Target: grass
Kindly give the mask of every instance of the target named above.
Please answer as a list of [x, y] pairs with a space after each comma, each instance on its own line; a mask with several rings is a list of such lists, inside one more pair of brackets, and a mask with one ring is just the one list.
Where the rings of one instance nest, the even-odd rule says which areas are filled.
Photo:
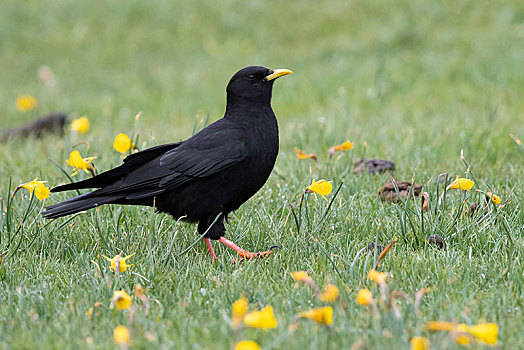
[[[378, 1], [285, 2], [271, 5], [261, 1], [184, 2], [119, 0], [107, 2], [28, 1], [23, 3], [8, 0], [0, 13], [0, 67], [0, 113], [3, 127], [20, 125], [52, 110], [90, 117], [91, 131], [83, 137], [70, 135], [11, 141], [0, 145], [0, 192], [4, 206], [1, 217], [0, 314], [0, 348], [108, 348], [113, 346], [112, 331], [120, 323], [132, 329], [132, 347], [230, 349], [238, 339], [255, 339], [264, 348], [349, 348], [360, 339], [367, 348], [408, 348], [409, 338], [420, 333], [425, 321], [446, 320], [475, 324], [485, 321], [499, 324], [499, 346], [509, 349], [522, 347], [523, 254], [523, 154], [507, 134], [524, 137], [523, 110], [524, 3], [517, 1], [412, 2], [403, 0], [388, 5]], [[155, 213], [151, 208], [112, 206], [50, 223], [38, 215], [42, 202], [34, 201], [22, 228], [20, 224], [30, 203], [26, 190], [14, 196], [11, 229], [5, 209], [13, 187], [38, 176], [52, 186], [68, 181], [50, 159], [63, 166], [75, 144], [83, 155], [97, 155], [96, 168], [104, 171], [122, 162], [110, 146], [117, 132], [139, 135], [139, 148], [186, 138], [198, 120], [219, 118], [224, 111], [226, 82], [237, 69], [254, 64], [293, 69], [296, 73], [275, 83], [273, 107], [280, 121], [280, 154], [274, 171], [265, 187], [231, 216], [227, 236], [248, 249], [259, 250], [277, 244], [282, 248], [269, 259], [231, 265], [232, 253], [218, 246], [219, 261], [213, 264], [201, 243], [183, 256], [177, 256], [196, 239], [195, 227]], [[410, 303], [400, 303], [403, 314], [399, 322], [387, 311], [378, 322], [354, 300], [359, 287], [368, 287], [378, 296], [378, 289], [364, 277], [376, 257], [371, 253], [356, 254], [371, 242], [388, 242], [396, 235], [398, 242], [379, 268], [393, 274], [388, 287], [414, 295], [420, 288], [431, 287], [416, 316]], [[381, 157], [396, 162], [395, 178], [423, 183], [432, 200], [422, 228], [419, 200], [395, 205], [380, 202], [376, 190], [389, 179], [387, 175], [352, 175], [352, 162], [361, 157]], [[468, 168], [460, 158], [461, 149], [480, 190], [493, 189], [507, 204], [502, 208], [488, 205], [471, 217], [462, 214], [463, 193], [449, 192], [443, 205], [437, 206], [437, 180], [440, 173], [464, 176]], [[289, 272], [306, 269], [320, 286], [332, 282], [341, 290], [341, 301], [334, 304], [334, 327], [329, 329], [302, 320], [294, 333], [287, 329], [296, 312], [323, 305], [307, 287], [297, 287]], [[249, 299], [252, 309], [272, 304], [280, 324], [274, 331], [246, 330], [237, 335], [229, 326], [231, 304], [243, 294]], [[313, 178], [333, 181], [334, 189], [343, 184], [322, 224], [315, 230], [329, 202], [307, 198], [308, 221], [304, 218], [299, 233], [290, 209]], [[134, 314], [108, 309], [113, 290], [124, 288], [130, 293], [137, 282], [145, 286], [151, 306], [148, 314], [141, 305]], [[137, 253], [128, 261], [135, 265], [115, 278], [101, 254], [112, 255]], [[25, 92], [40, 100], [37, 112], [17, 112], [14, 100]], [[349, 138], [356, 148], [326, 163], [326, 149]], [[37, 78], [39, 66], [48, 65], [59, 81], [55, 88], [46, 88]], [[295, 158], [294, 146], [320, 155], [322, 169]], [[426, 334], [435, 348], [457, 347], [447, 334]], [[439, 251], [424, 242], [431, 232], [443, 236], [448, 248]], [[97, 301], [101, 302], [100, 314], [89, 318], [84, 313]], [[472, 191], [466, 202], [483, 201], [483, 195]], [[52, 204], [69, 196], [59, 193], [46, 201]], [[133, 118], [140, 110], [144, 113], [137, 124]]]

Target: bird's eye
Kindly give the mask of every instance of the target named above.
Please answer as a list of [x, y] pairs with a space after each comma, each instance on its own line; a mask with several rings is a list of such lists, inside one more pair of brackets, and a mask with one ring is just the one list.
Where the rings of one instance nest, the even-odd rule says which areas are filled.
[[249, 77], [250, 80], [254, 80], [255, 79], [255, 75], [254, 74], [250, 74]]

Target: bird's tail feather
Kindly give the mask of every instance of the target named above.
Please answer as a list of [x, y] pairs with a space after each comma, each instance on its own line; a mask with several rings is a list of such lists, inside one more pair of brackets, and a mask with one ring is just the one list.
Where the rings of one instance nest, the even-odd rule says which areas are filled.
[[45, 217], [50, 219], [57, 218], [75, 213], [105, 204], [113, 203], [122, 197], [121, 195], [97, 195], [96, 192], [93, 192], [74, 197], [63, 202], [47, 207], [45, 211], [41, 214]]
[[173, 143], [155, 146], [151, 148], [132, 154], [125, 158], [123, 164], [115, 168], [82, 181], [62, 185], [51, 189], [51, 192], [58, 192], [76, 189], [101, 188], [112, 184], [139, 167], [151, 161], [169, 151], [179, 146], [181, 142]]
[[129, 169], [125, 169], [125, 166], [121, 166], [82, 181], [70, 183], [53, 188], [50, 192], [58, 192], [76, 189], [99, 188], [106, 186], [114, 182], [119, 179], [129, 171]]

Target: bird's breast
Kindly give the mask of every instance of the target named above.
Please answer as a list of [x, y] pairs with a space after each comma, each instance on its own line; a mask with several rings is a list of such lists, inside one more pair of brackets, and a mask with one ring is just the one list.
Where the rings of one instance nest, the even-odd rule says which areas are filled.
[[251, 153], [253, 156], [250, 161], [265, 165], [268, 170], [267, 177], [272, 170], [278, 154], [279, 146], [279, 134], [277, 121], [273, 114], [251, 126], [249, 140]]
[[268, 120], [256, 123], [249, 128], [247, 145], [249, 150], [249, 155], [242, 163], [235, 167], [234, 174], [230, 180], [229, 184], [236, 194], [232, 199], [230, 210], [235, 210], [243, 203], [256, 193], [265, 183], [269, 177], [273, 169], [278, 154], [279, 144], [278, 126], [274, 117], [274, 121]]

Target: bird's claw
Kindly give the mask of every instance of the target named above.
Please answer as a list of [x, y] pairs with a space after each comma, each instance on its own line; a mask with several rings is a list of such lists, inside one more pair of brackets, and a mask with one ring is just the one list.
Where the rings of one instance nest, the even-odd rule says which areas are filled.
[[239, 256], [243, 259], [261, 258], [266, 256], [272, 253], [272, 250], [268, 250], [268, 251], [261, 252], [257, 252], [253, 253], [253, 252], [244, 251], [238, 252]]
[[[271, 246], [268, 251], [260, 252], [250, 252], [241, 248], [232, 242], [228, 240], [224, 237], [219, 237], [219, 241], [237, 252], [239, 256], [240, 260], [256, 258], [262, 258], [272, 253], [273, 248], [280, 248], [277, 246]], [[238, 259], [234, 258], [232, 262], [234, 262]]]
[[232, 260], [232, 263], [234, 263], [238, 260], [242, 261], [252, 259], [263, 258], [271, 254], [272, 253], [274, 248], [280, 248], [277, 246], [271, 246], [268, 251], [259, 252], [239, 251], [238, 252], [239, 257], [238, 259], [236, 258]]

